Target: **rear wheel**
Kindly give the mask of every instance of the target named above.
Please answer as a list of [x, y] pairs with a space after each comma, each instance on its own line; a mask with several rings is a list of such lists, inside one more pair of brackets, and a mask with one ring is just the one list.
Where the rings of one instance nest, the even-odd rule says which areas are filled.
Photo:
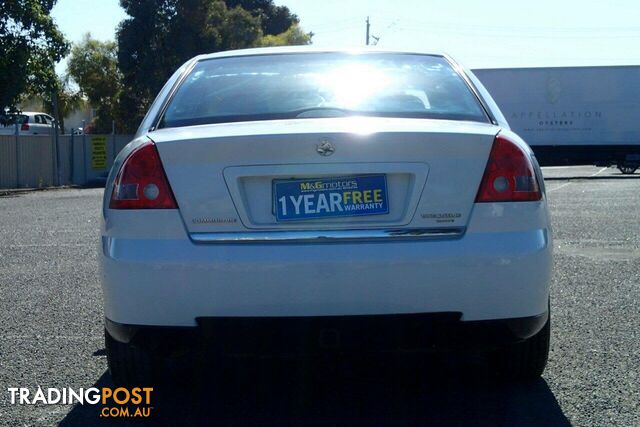
[[142, 348], [119, 342], [110, 336], [105, 329], [105, 345], [109, 369], [113, 382], [117, 385], [140, 386], [153, 384], [157, 373], [157, 364], [153, 356]]
[[522, 342], [508, 346], [497, 351], [495, 359], [497, 363], [496, 367], [501, 376], [508, 380], [535, 380], [541, 376], [546, 366], [550, 344], [550, 316], [543, 327], [538, 333]]
[[637, 170], [638, 166], [620, 165], [618, 165], [618, 169], [624, 174], [632, 174]]

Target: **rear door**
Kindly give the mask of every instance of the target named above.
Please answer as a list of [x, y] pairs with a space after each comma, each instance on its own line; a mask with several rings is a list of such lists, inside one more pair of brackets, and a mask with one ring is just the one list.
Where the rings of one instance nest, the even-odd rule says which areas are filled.
[[41, 123], [39, 127], [39, 131], [37, 131], [41, 134], [52, 134], [53, 132], [53, 118], [47, 115], [43, 114], [41, 116], [40, 114]]
[[33, 115], [27, 115], [28, 119], [29, 129], [26, 133], [37, 135], [44, 134], [45, 129], [43, 125], [43, 116], [39, 114]]

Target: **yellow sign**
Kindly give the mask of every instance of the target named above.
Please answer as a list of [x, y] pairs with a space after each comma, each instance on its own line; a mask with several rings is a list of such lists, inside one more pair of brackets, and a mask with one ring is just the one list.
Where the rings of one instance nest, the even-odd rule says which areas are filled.
[[107, 168], [107, 138], [104, 136], [95, 136], [91, 138], [92, 154], [92, 169], [97, 170], [103, 170]]

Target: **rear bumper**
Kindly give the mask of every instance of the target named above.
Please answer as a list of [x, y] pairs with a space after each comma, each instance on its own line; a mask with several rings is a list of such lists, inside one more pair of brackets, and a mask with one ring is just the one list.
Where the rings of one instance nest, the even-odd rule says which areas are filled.
[[199, 318], [278, 317], [309, 317], [387, 315], [421, 313], [460, 313], [462, 322], [538, 316], [547, 310], [552, 259], [551, 233], [545, 202], [476, 204], [464, 235], [428, 239], [384, 239], [380, 241], [333, 241], [322, 243], [310, 242], [196, 243], [188, 237], [178, 210], [120, 211], [108, 210], [103, 227], [100, 260], [104, 298], [105, 317], [121, 324], [136, 325], [197, 327]]
[[196, 326], [198, 317], [273, 317], [367, 315], [453, 312], [462, 313], [462, 321], [503, 319], [534, 316], [546, 311], [551, 263], [551, 250], [547, 230], [505, 233], [467, 233], [461, 238], [452, 240], [375, 243], [215, 245], [197, 245], [188, 240], [104, 239], [102, 261], [105, 316], [116, 322], [135, 325]]
[[530, 337], [541, 330], [548, 318], [548, 311], [539, 315], [520, 318], [464, 322], [460, 320], [462, 314], [453, 312], [441, 313], [391, 315], [269, 318], [199, 318], [196, 327], [163, 327], [121, 324], [105, 318], [105, 326], [109, 334], [118, 341], [159, 351], [171, 351], [176, 347], [209, 348], [225, 354], [300, 354], [327, 351], [371, 351], [376, 352], [399, 351], [422, 351], [490, 348], [520, 341]]

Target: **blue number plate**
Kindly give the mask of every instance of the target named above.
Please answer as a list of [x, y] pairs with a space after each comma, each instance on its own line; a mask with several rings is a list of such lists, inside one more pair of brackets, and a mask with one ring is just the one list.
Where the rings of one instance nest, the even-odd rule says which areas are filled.
[[376, 175], [369, 175], [289, 180], [273, 180], [274, 210], [277, 221], [299, 220], [330, 217], [343, 217], [387, 214], [389, 210], [387, 191], [386, 175], [380, 174]]

